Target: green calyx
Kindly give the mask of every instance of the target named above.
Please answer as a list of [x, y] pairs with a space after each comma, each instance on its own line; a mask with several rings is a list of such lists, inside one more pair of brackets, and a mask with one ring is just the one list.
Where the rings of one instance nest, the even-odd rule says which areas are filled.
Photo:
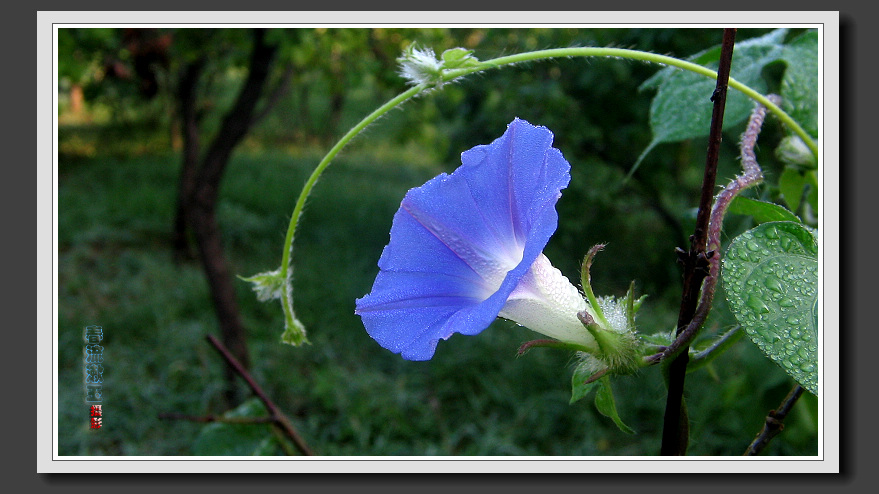
[[280, 300], [285, 313], [285, 329], [281, 336], [281, 342], [295, 346], [309, 344], [304, 326], [295, 316], [290, 302], [292, 298], [292, 288], [286, 281], [284, 271], [280, 268], [276, 270], [264, 272], [248, 277], [239, 277], [239, 279], [251, 283], [258, 300], [262, 302], [273, 300]]
[[631, 283], [626, 295], [622, 298], [610, 297], [596, 297], [591, 287], [591, 279], [590, 270], [595, 254], [604, 248], [604, 244], [598, 244], [590, 249], [586, 255], [581, 270], [581, 283], [587, 303], [586, 309], [578, 314], [578, 318], [598, 344], [598, 350], [590, 356], [599, 361], [609, 372], [617, 374], [631, 374], [642, 366], [641, 353], [641, 343], [635, 331], [635, 314], [642, 304], [644, 295], [636, 300], [634, 296], [634, 282]]
[[480, 65], [479, 60], [472, 55], [473, 51], [462, 48], [455, 48], [444, 51], [438, 59], [431, 48], [420, 49], [414, 44], [408, 47], [398, 59], [401, 74], [411, 85], [415, 86], [423, 84], [429, 86], [440, 87], [448, 81], [446, 75], [450, 70], [470, 69]]

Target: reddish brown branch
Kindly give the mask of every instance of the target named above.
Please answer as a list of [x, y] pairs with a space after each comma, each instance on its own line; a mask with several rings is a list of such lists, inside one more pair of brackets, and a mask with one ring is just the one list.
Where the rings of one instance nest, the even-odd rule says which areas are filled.
[[265, 393], [248, 372], [237, 360], [223, 344], [212, 335], [207, 335], [208, 340], [223, 357], [231, 368], [240, 376], [263, 403], [268, 411], [274, 424], [280, 428], [284, 433], [294, 444], [301, 453], [310, 456], [314, 454], [310, 449], [289, 420], [278, 407]]

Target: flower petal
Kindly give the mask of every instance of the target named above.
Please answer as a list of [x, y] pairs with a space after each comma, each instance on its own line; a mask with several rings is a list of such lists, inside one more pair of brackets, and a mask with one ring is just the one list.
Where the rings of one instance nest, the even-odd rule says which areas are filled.
[[496, 318], [510, 295], [542, 251], [557, 226], [555, 204], [570, 180], [569, 165], [558, 150], [551, 147], [552, 132], [516, 118], [502, 136], [489, 145], [478, 146], [462, 154], [462, 165], [450, 175], [443, 174], [408, 192], [394, 218], [389, 241], [379, 261], [380, 271], [370, 294], [356, 301], [356, 313], [360, 315], [369, 334], [382, 346], [410, 360], [427, 360], [433, 356], [437, 341], [448, 338], [455, 332], [472, 335], [481, 332]]

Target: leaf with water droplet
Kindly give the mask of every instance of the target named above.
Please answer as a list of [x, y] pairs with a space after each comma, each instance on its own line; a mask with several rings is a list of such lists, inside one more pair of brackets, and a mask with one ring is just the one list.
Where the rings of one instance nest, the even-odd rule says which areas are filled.
[[757, 223], [773, 221], [789, 221], [800, 222], [799, 218], [791, 212], [783, 207], [777, 204], [755, 200], [740, 196], [736, 196], [728, 208], [728, 213], [746, 215], [752, 216]]
[[753, 342], [770, 358], [782, 367], [793, 379], [814, 394], [818, 393], [818, 360], [817, 351], [818, 329], [818, 243], [813, 231], [801, 224], [793, 222], [766, 222], [736, 237], [731, 243], [723, 260], [723, 282], [730, 308]]

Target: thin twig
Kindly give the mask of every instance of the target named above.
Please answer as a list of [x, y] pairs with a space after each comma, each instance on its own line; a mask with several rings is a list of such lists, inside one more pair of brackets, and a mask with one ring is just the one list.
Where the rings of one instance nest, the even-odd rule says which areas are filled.
[[183, 420], [192, 422], [207, 423], [220, 422], [218, 423], [241, 424], [253, 424], [274, 423], [273, 417], [227, 417], [219, 415], [206, 415], [202, 416], [168, 413], [158, 414], [158, 418], [164, 420]]
[[[725, 104], [736, 32], [736, 28], [728, 28], [723, 30], [723, 37], [715, 90], [711, 98], [714, 103], [710, 129], [708, 149], [696, 224], [689, 252], [679, 251], [684, 264], [684, 284], [677, 327], [678, 337], [689, 326], [695, 315], [702, 283], [705, 277], [709, 274], [708, 261], [711, 255], [706, 251], [709, 224], [714, 194]], [[688, 443], [688, 420], [683, 402], [684, 383], [689, 356], [687, 351], [681, 351], [672, 361], [669, 367], [668, 394], [664, 418], [661, 455], [685, 455]]]
[[248, 372], [235, 358], [223, 344], [212, 335], [207, 335], [207, 339], [223, 357], [231, 368], [243, 378], [251, 389], [263, 403], [266, 407], [275, 425], [281, 428], [284, 433], [296, 446], [302, 454], [310, 456], [314, 454], [303, 440], [289, 420], [277, 406], [264, 392]]
[[768, 444], [773, 438], [783, 431], [784, 427], [783, 421], [801, 395], [803, 394], [804, 388], [797, 384], [788, 394], [782, 402], [778, 409], [769, 411], [764, 423], [764, 427], [747, 449], [743, 456], [751, 456], [758, 455]]

